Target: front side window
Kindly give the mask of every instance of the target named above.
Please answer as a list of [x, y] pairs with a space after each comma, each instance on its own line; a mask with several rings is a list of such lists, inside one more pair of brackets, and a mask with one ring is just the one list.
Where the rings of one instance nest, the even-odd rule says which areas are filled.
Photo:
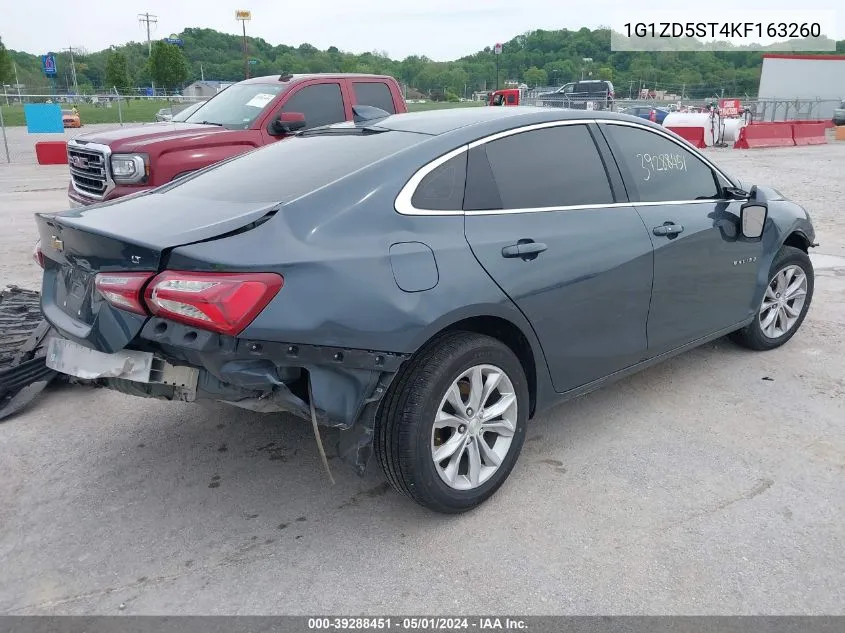
[[[283, 89], [283, 84], [247, 84], [234, 84], [221, 91], [187, 118], [184, 122], [193, 123], [204, 123], [217, 124], [230, 129], [248, 129], [259, 116], [264, 111]], [[165, 112], [170, 113], [169, 108]]]
[[466, 207], [472, 210], [489, 208], [494, 197], [488, 194], [491, 187], [496, 189], [501, 210], [518, 209], [550, 208], [577, 205], [607, 204], [614, 202], [604, 165], [589, 131], [585, 125], [564, 125], [519, 133], [490, 142], [483, 146], [489, 166], [477, 164], [475, 160], [469, 170], [470, 178], [467, 188], [467, 200], [471, 202], [484, 200], [483, 205]]
[[687, 201], [719, 198], [721, 193], [711, 168], [695, 155], [678, 144], [658, 134], [642, 128], [609, 124], [602, 127], [610, 143], [617, 162], [629, 184], [629, 194], [632, 200], [642, 202]]

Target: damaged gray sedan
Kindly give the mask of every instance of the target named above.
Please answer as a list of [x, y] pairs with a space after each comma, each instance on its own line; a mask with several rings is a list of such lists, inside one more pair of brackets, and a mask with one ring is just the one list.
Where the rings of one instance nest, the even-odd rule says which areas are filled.
[[812, 301], [814, 272], [807, 254], [816, 237], [807, 213], [771, 188], [743, 186], [674, 134], [644, 120], [623, 115], [536, 108], [483, 108], [394, 115], [361, 106], [350, 123], [307, 129], [307, 122], [293, 121], [286, 140], [218, 164], [149, 192], [86, 208], [37, 216], [40, 238], [37, 256], [43, 267], [42, 310], [54, 330], [48, 343], [47, 366], [137, 396], [189, 401], [210, 399], [262, 412], [290, 412], [313, 424], [321, 454], [320, 426], [338, 428], [337, 453], [361, 473], [373, 455], [394, 488], [434, 511], [455, 513], [478, 506], [501, 486], [518, 460], [529, 419], [547, 408], [725, 334], [757, 351], [777, 348], [796, 334]]

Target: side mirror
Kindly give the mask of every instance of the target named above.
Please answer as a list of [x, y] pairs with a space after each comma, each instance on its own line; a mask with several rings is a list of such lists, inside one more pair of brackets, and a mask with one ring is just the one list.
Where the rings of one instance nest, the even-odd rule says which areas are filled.
[[768, 213], [766, 202], [752, 201], [743, 205], [740, 210], [740, 224], [742, 236], [748, 239], [758, 239], [762, 236]]
[[294, 112], [280, 113], [269, 125], [269, 133], [275, 136], [280, 136], [298, 131], [306, 127], [306, 121], [304, 113]]

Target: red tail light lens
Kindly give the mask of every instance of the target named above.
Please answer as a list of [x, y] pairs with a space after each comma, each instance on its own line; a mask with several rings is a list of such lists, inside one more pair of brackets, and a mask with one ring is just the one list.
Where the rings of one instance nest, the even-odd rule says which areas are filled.
[[32, 255], [33, 259], [37, 265], [43, 269], [45, 267], [44, 260], [44, 256], [42, 251], [40, 247], [41, 245], [40, 239], [36, 241], [34, 246]]
[[262, 311], [283, 286], [283, 276], [272, 273], [200, 273], [173, 271], [165, 271], [154, 278], [145, 291], [146, 302], [151, 312], [155, 315], [200, 328], [230, 335], [237, 335]]
[[144, 285], [155, 273], [149, 272], [135, 272], [133, 273], [98, 273], [95, 278], [95, 285], [98, 291], [108, 303], [117, 308], [146, 316], [147, 311], [141, 300], [141, 291]]

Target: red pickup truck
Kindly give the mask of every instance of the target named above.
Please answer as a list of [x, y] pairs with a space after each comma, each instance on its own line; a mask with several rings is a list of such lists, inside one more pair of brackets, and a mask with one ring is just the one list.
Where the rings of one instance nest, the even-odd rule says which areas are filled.
[[353, 119], [353, 105], [371, 105], [392, 114], [408, 111], [396, 80], [388, 76], [349, 74], [287, 74], [252, 78], [230, 86], [203, 104], [183, 121], [150, 124], [82, 135], [68, 142], [68, 161], [71, 177], [68, 192], [71, 207], [77, 207], [112, 199], [155, 187], [224, 159], [282, 139], [294, 131]]

